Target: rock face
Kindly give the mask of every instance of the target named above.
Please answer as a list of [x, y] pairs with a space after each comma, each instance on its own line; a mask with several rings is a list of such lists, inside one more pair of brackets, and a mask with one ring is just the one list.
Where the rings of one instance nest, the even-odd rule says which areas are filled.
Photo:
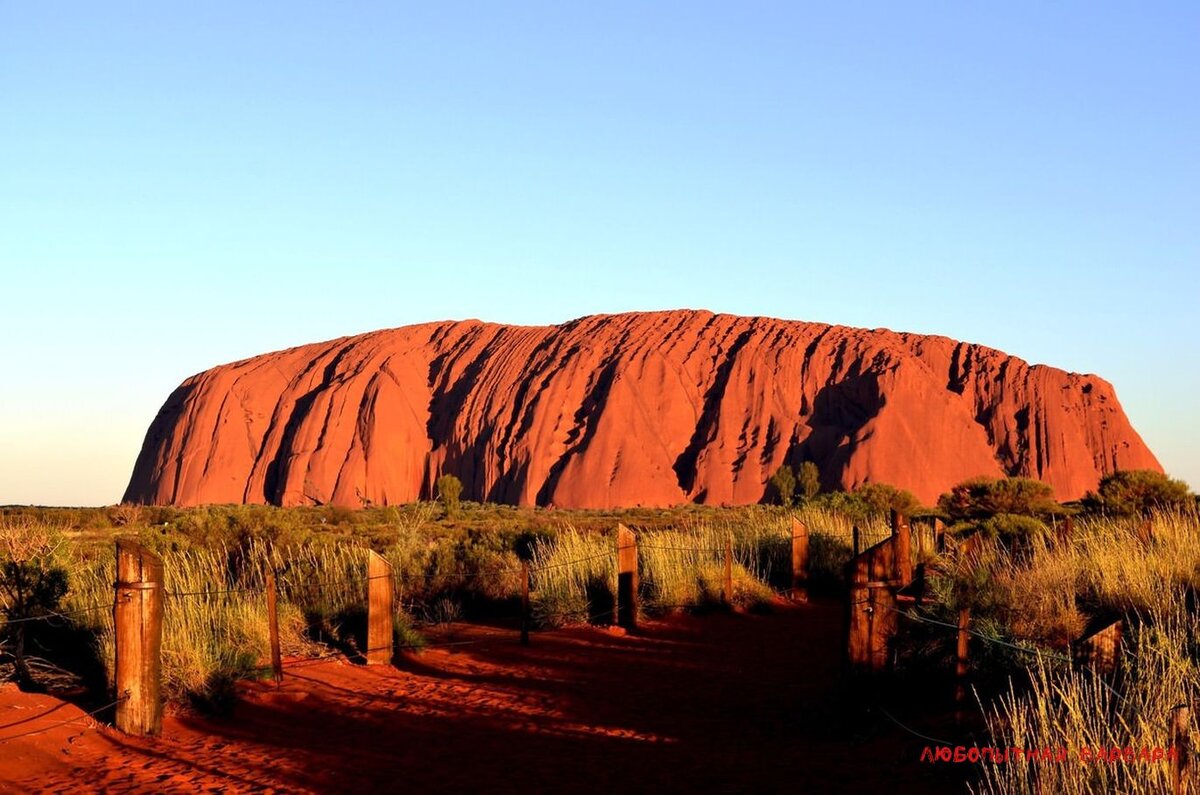
[[682, 503], [743, 504], [761, 501], [769, 475], [784, 463], [817, 462], [825, 488], [850, 488], [866, 482], [887, 482], [909, 489], [927, 504], [958, 481], [976, 475], [1036, 477], [1052, 485], [1059, 499], [1078, 498], [1113, 469], [1162, 468], [1125, 417], [1111, 385], [1099, 378], [1026, 363], [996, 350], [939, 337], [692, 311], [590, 316], [554, 327], [518, 327], [470, 321], [423, 324], [308, 345], [213, 368], [188, 379], [169, 396], [147, 433], [124, 500], [160, 504], [238, 503], [376, 505], [428, 499], [440, 474], [453, 473], [464, 482], [464, 499], [567, 507], [662, 506]]

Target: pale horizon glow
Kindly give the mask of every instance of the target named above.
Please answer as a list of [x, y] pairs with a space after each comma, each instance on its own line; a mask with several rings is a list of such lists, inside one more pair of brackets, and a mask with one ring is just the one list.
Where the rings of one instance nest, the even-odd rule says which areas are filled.
[[0, 504], [104, 505], [120, 500], [149, 422], [179, 381], [211, 366], [309, 342], [419, 322], [467, 318], [526, 324], [560, 323], [587, 314], [683, 307], [943, 335], [1111, 381], [1131, 422], [1170, 474], [1200, 486], [1200, 427], [1192, 404], [1200, 389], [1196, 295], [1200, 293], [1200, 50], [1200, 7], [1184, 2], [1007, 4], [1002, 7], [790, 4], [637, 4], [327, 5], [210, 3], [201, 8], [150, 8], [118, 3], [13, 6], [0, 27], [0, 265], [6, 300], [0, 318]]

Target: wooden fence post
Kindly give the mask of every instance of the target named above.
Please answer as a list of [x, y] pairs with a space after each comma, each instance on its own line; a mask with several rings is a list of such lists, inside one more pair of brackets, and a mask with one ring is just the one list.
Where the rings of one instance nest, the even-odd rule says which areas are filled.
[[374, 551], [370, 551], [368, 562], [368, 621], [366, 661], [368, 665], [389, 664], [393, 658], [394, 616], [395, 611], [393, 569], [391, 563]]
[[859, 672], [870, 668], [871, 627], [871, 617], [872, 609], [868, 587], [869, 575], [866, 562], [857, 557], [850, 560], [846, 565], [846, 580], [849, 586], [848, 595], [847, 636], [846, 654], [848, 666], [852, 672]]
[[733, 559], [732, 546], [732, 540], [731, 536], [727, 536], [725, 541], [724, 550], [724, 567], [722, 593], [722, 599], [725, 605], [730, 606], [733, 604], [733, 587], [732, 564]]
[[858, 525], [852, 525], [852, 556], [856, 557], [861, 553], [860, 542], [860, 531]]
[[156, 735], [161, 732], [162, 718], [161, 687], [161, 644], [163, 613], [163, 564], [157, 555], [132, 541], [118, 540], [116, 544], [116, 573], [114, 615], [115, 643], [115, 683], [117, 699], [115, 722], [120, 731], [133, 735]]
[[637, 542], [634, 533], [622, 523], [617, 526], [618, 566], [617, 621], [619, 626], [629, 629], [636, 629], [638, 616], [638, 561]]
[[933, 522], [933, 531], [935, 548], [934, 550], [936, 554], [941, 554], [945, 552], [945, 522], [939, 517], [934, 517]]
[[1096, 628], [1075, 641], [1071, 645], [1073, 662], [1077, 666], [1089, 665], [1103, 675], [1112, 674], [1117, 668], [1120, 656], [1120, 648], [1124, 632], [1123, 621], [1115, 620], [1104, 626]]
[[963, 706], [965, 702], [969, 656], [969, 643], [970, 609], [967, 605], [960, 608], [957, 629], [956, 659], [955, 674], [955, 718], [956, 724], [961, 725], [964, 718]]
[[278, 686], [282, 682], [283, 674], [280, 646], [278, 618], [276, 577], [273, 572], [268, 572], [266, 576], [266, 589], [269, 626], [269, 638], [272, 670], [274, 680]]
[[1191, 718], [1189, 705], [1181, 704], [1173, 708], [1169, 730], [1170, 734], [1170, 745], [1176, 751], [1171, 760], [1172, 780], [1172, 795], [1187, 795], [1192, 774], [1190, 735], [1190, 726]]
[[529, 646], [530, 612], [530, 570], [528, 561], [522, 561], [521, 570], [522, 588], [521, 605], [520, 643], [525, 646]]
[[807, 602], [808, 598], [807, 584], [808, 580], [809, 539], [807, 526], [793, 516], [791, 522], [791, 558], [792, 572], [791, 595], [792, 600], [800, 602]]
[[907, 518], [895, 510], [891, 513], [894, 554], [894, 577], [903, 588], [912, 582], [913, 570], [911, 548], [911, 528]]

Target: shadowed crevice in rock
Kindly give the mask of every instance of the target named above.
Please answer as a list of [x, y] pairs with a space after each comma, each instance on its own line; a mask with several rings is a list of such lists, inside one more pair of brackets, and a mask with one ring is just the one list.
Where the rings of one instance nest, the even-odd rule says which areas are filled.
[[739, 352], [749, 340], [753, 331], [748, 329], [739, 333], [717, 366], [712, 386], [705, 392], [701, 413], [692, 436], [683, 452], [676, 458], [673, 467], [680, 488], [686, 494], [692, 494], [696, 484], [696, 465], [701, 452], [714, 435], [715, 429], [720, 420], [720, 406], [729, 384], [729, 377]]
[[801, 450], [802, 459], [816, 462], [821, 472], [822, 488], [829, 490], [837, 488], [860, 443], [865, 440], [861, 435], [865, 427], [879, 412], [887, 401], [880, 389], [878, 377], [874, 372], [850, 377], [822, 388], [815, 396], [811, 413], [806, 423], [811, 430]]

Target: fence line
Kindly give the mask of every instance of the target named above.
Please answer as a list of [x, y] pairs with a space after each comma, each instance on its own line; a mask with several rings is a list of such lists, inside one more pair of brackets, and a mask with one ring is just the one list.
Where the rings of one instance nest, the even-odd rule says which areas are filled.
[[[443, 579], [458, 583], [480, 577], [494, 577], [516, 571], [393, 572], [387, 560], [369, 551], [370, 570], [358, 574], [347, 569], [343, 575], [304, 579], [289, 561], [279, 570], [266, 572], [267, 583], [259, 585], [233, 583], [204, 590], [168, 590], [163, 583], [170, 577], [158, 555], [130, 539], [118, 539], [114, 601], [0, 621], [0, 629], [9, 624], [64, 621], [95, 612], [113, 610], [118, 690], [123, 696], [97, 711], [117, 707], [117, 727], [130, 734], [156, 734], [161, 728], [161, 658], [162, 626], [167, 599], [178, 603], [188, 599], [218, 599], [247, 594], [264, 594], [267, 598], [271, 665], [254, 670], [272, 670], [278, 682], [284, 670], [352, 654], [364, 656], [373, 662], [387, 662], [395, 651], [423, 648], [468, 646], [498, 641], [498, 637], [413, 643], [395, 643], [392, 620], [398, 604], [393, 586], [379, 592], [379, 584], [433, 583]], [[363, 651], [352, 645], [317, 656], [283, 662], [278, 650], [278, 598], [293, 602], [313, 593], [324, 594], [340, 588], [349, 591], [367, 590], [368, 643]], [[622, 525], [618, 528], [619, 545], [605, 552], [562, 561], [522, 565], [527, 577], [603, 559], [615, 562], [618, 569], [632, 576], [632, 586], [618, 589], [618, 598], [610, 609], [598, 611], [559, 610], [537, 615], [542, 622], [568, 618], [590, 623], [616, 619], [622, 626], [636, 627], [638, 589], [637, 576], [640, 560], [635, 535]], [[699, 542], [694, 546], [647, 544], [644, 549], [707, 555], [725, 554], [725, 569], [721, 600], [729, 604], [733, 599], [732, 574], [733, 544], [728, 537], [723, 548]], [[770, 589], [774, 595], [796, 598], [798, 583], [807, 583], [807, 544], [797, 548], [797, 538], [807, 539], [809, 531], [793, 519], [792, 589]], [[527, 599], [520, 613], [499, 620], [520, 619], [527, 627], [532, 611]], [[688, 602], [676, 604], [655, 604], [656, 609], [667, 610], [695, 605]], [[252, 568], [245, 575], [255, 582], [260, 571]]]

